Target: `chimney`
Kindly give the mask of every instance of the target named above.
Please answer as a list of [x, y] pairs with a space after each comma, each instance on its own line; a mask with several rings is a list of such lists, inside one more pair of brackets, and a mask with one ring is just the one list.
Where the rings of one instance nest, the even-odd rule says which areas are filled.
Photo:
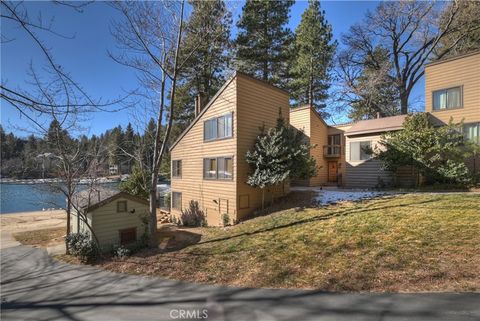
[[381, 118], [380, 112], [377, 112], [376, 117], [377, 119]]
[[199, 92], [197, 96], [195, 98], [195, 117], [197, 117], [200, 113], [204, 107], [204, 101], [205, 99], [204, 94], [203, 92]]

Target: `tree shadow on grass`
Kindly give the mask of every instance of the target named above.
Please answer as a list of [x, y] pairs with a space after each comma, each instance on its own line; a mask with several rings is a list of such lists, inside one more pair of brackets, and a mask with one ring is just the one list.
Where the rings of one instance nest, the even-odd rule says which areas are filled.
[[1, 251], [2, 259], [2, 319], [65, 320], [171, 320], [171, 310], [186, 309], [208, 309], [209, 320], [311, 320], [394, 319], [412, 319], [433, 320], [446, 319], [454, 315], [457, 320], [473, 320], [478, 313], [478, 294], [400, 294], [385, 293], [377, 294], [330, 293], [322, 291], [307, 291], [271, 289], [237, 288], [180, 282], [160, 279], [118, 274], [86, 266], [76, 266], [51, 261], [45, 251], [22, 246]]
[[361, 214], [366, 212], [382, 210], [387, 210], [400, 207], [416, 206], [431, 203], [437, 201], [434, 199], [430, 199], [432, 200], [427, 200], [418, 202], [414, 202], [406, 204], [401, 204], [389, 206], [374, 206], [380, 203], [376, 203], [371, 206], [367, 206], [362, 209], [345, 209], [327, 214], [323, 214], [291, 222], [284, 224], [275, 225], [267, 228], [260, 229], [249, 232], [245, 232], [229, 236], [212, 239], [199, 242], [196, 244], [205, 244], [223, 241], [241, 237], [246, 236], [250, 236], [258, 234], [291, 227], [313, 222], [317, 221], [321, 221], [328, 220], [335, 218]]

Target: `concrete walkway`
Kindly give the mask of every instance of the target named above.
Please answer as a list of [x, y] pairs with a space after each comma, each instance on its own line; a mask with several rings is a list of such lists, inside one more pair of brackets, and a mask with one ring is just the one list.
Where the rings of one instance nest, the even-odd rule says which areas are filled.
[[137, 321], [156, 320], [263, 320], [267, 321], [280, 320], [295, 320], [299, 321], [316, 320], [396, 320], [454, 320], [458, 321], [471, 320], [480, 320], [480, 294], [336, 294], [317, 291], [303, 291], [235, 288], [203, 285], [152, 278], [117, 274], [87, 266], [76, 266], [55, 262], [47, 255], [46, 251], [26, 246], [18, 246], [0, 250], [1, 264], [2, 320], [133, 320]]

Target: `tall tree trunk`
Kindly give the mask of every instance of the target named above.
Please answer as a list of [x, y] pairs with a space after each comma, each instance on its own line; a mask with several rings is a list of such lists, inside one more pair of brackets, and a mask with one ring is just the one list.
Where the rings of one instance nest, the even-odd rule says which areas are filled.
[[156, 226], [157, 218], [157, 204], [156, 200], [157, 190], [157, 181], [158, 175], [155, 169], [151, 176], [151, 185], [149, 197], [149, 210], [150, 214], [149, 227], [149, 235], [150, 233], [149, 241], [151, 247], [155, 247], [157, 244], [157, 224]]
[[409, 113], [408, 112], [408, 98], [409, 94], [406, 89], [401, 89], [400, 92], [401, 115]]
[[[66, 208], [67, 216], [67, 220], [66, 225], [67, 223], [66, 235], [69, 236], [71, 232], [71, 197], [67, 197], [67, 210]], [[66, 250], [66, 254], [70, 254], [70, 251], [69, 247], [68, 242], [65, 242]]]

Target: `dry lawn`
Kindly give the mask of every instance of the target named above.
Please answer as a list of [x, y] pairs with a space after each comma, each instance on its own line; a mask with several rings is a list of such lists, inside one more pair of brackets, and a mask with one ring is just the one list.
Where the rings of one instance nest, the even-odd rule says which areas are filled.
[[51, 246], [61, 244], [64, 242], [64, 237], [66, 233], [66, 227], [55, 227], [57, 228], [52, 228], [37, 230], [14, 233], [13, 236], [17, 241], [25, 245], [30, 245], [34, 246], [43, 247]]
[[162, 251], [144, 251], [124, 260], [112, 259], [105, 260], [97, 265], [112, 271], [155, 276], [191, 281], [251, 287], [297, 288], [313, 288], [331, 291], [392, 291], [411, 292], [434, 291], [480, 291], [480, 194], [460, 194], [414, 194], [386, 197], [374, 200], [342, 204], [321, 208], [291, 209], [256, 218], [226, 229], [214, 228], [195, 229], [195, 233], [201, 233], [201, 238], [196, 243], [178, 250]]

